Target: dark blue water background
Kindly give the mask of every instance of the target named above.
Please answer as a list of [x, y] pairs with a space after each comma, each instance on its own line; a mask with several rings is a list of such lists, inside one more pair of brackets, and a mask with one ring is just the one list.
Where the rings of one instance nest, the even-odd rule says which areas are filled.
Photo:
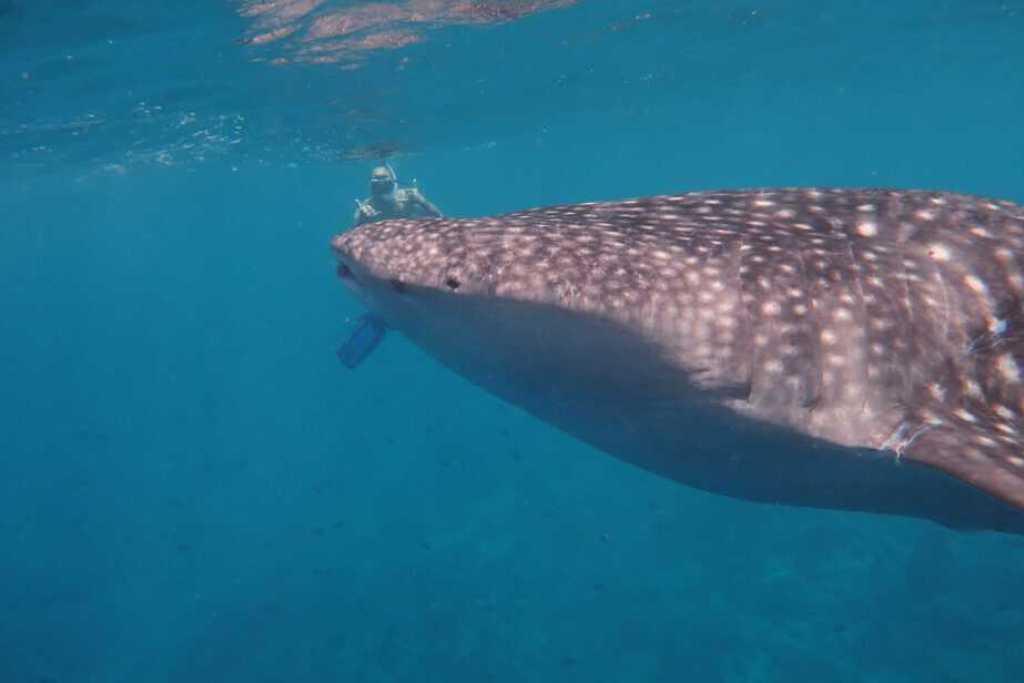
[[489, 25], [427, 25], [420, 44], [369, 52], [354, 65], [268, 62], [286, 46], [244, 44], [254, 29], [232, 2], [6, 2], [0, 1], [0, 676], [4, 683], [274, 681], [736, 681], [1008, 682], [1024, 680], [1024, 539], [993, 534], [961, 535], [921, 521], [747, 504], [696, 492], [632, 469], [508, 407], [449, 373], [393, 334], [356, 373], [343, 370], [333, 352], [360, 309], [335, 279], [327, 239], [347, 225], [378, 146], [395, 150], [393, 166], [451, 214], [478, 215], [538, 205], [698, 189], [776, 185], [886, 185], [960, 190], [1024, 201], [1024, 4], [1018, 1], [825, 2], [711, 2], [590, 0]]

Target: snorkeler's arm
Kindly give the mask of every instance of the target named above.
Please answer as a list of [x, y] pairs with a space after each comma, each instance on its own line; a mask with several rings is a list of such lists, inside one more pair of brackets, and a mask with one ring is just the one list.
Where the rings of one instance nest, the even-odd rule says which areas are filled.
[[433, 217], [443, 217], [443, 215], [439, 208], [431, 202], [420, 192], [418, 188], [409, 188], [408, 193], [409, 197]]
[[360, 225], [365, 222], [369, 221], [378, 212], [367, 202], [356, 199], [357, 208], [353, 218], [353, 227]]

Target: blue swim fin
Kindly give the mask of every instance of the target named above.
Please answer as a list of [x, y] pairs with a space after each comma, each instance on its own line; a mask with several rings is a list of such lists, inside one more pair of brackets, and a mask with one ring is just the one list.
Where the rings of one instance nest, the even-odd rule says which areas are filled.
[[364, 361], [383, 339], [386, 329], [385, 323], [371, 314], [364, 314], [357, 319], [357, 326], [344, 344], [339, 347], [336, 353], [343, 365], [350, 369], [354, 369]]

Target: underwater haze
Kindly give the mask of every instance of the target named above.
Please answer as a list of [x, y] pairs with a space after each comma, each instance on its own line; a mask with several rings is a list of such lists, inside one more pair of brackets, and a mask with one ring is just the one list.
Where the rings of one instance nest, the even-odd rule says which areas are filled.
[[538, 206], [707, 189], [812, 185], [952, 189], [1024, 203], [1024, 1], [920, 0], [890, 3], [711, 0], [328, 0], [0, 1], [0, 671], [2, 683], [648, 681], [946, 683], [1024, 681], [1024, 536], [958, 532], [915, 519], [745, 503], [682, 487], [600, 453], [473, 386], [393, 333], [353, 372], [334, 355], [364, 311], [335, 276], [329, 237], [349, 226], [373, 166], [385, 159], [449, 215], [478, 216]]

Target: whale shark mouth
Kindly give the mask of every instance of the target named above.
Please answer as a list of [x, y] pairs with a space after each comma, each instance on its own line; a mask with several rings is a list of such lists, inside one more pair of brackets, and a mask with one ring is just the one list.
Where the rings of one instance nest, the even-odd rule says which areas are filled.
[[365, 299], [365, 293], [364, 284], [353, 268], [340, 259], [336, 268], [336, 274], [339, 280], [352, 292], [361, 299]]

